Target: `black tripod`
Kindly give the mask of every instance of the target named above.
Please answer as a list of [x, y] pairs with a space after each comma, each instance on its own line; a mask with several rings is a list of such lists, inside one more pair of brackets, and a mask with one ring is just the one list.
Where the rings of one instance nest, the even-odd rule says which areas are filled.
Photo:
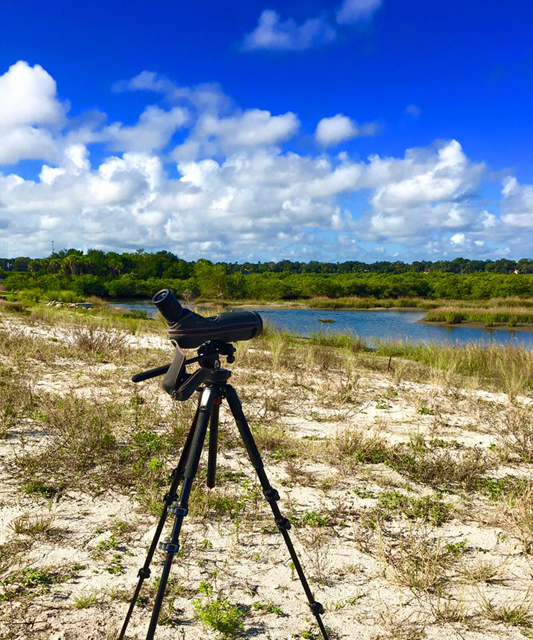
[[[118, 640], [123, 640], [144, 580], [150, 576], [150, 565], [169, 512], [175, 516], [170, 539], [158, 546], [166, 552], [166, 556], [147, 634], [146, 640], [153, 640], [174, 556], [179, 551], [179, 536], [184, 517], [188, 514], [189, 496], [198, 467], [209, 424], [209, 448], [207, 486], [211, 488], [215, 486], [219, 409], [223, 399], [227, 401], [250, 459], [259, 479], [266, 500], [270, 506], [277, 526], [282, 535], [324, 640], [328, 640], [328, 635], [321, 617], [323, 606], [315, 600], [289, 535], [290, 523], [281, 513], [278, 506], [279, 494], [270, 484], [264, 469], [263, 463], [235, 390], [228, 382], [232, 372], [220, 367], [220, 354], [227, 355], [228, 361], [233, 362], [234, 349], [230, 344], [219, 342], [206, 352], [204, 344], [199, 351], [202, 355], [189, 361], [200, 362], [203, 372], [197, 379], [203, 378], [201, 386], [197, 389], [200, 393], [198, 407], [177, 466], [172, 473], [172, 483], [169, 491], [164, 497], [164, 508], [144, 564], [138, 573], [139, 580]], [[166, 373], [169, 367], [161, 367], [134, 377], [135, 382]], [[179, 499], [177, 493], [178, 483], [184, 479]], [[188, 382], [190, 392], [192, 379], [196, 374], [191, 375]]]

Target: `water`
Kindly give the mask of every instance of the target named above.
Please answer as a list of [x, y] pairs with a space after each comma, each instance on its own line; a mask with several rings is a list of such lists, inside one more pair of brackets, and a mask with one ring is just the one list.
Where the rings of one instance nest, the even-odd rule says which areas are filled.
[[[269, 325], [288, 330], [304, 337], [317, 332], [355, 333], [371, 344], [375, 340], [403, 340], [415, 344], [427, 343], [440, 344], [450, 343], [460, 345], [473, 342], [492, 343], [507, 345], [512, 344], [525, 346], [529, 349], [533, 349], [533, 332], [498, 329], [493, 330], [489, 329], [465, 327], [449, 327], [440, 325], [424, 324], [419, 322], [425, 315], [424, 311], [415, 310], [411, 311], [387, 310], [380, 311], [293, 309], [251, 308], [260, 314]], [[111, 303], [120, 308], [141, 310], [155, 315], [156, 311], [154, 305], [147, 301], [124, 301]], [[209, 310], [205, 308], [198, 308], [203, 315], [209, 314]], [[331, 319], [333, 323], [322, 323], [319, 319]]]

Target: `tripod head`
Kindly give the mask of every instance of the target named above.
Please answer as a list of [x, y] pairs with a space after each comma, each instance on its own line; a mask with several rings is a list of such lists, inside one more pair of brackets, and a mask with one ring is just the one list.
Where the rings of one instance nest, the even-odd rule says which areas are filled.
[[[236, 350], [234, 346], [221, 340], [214, 340], [203, 343], [197, 350], [197, 356], [188, 359], [178, 346], [172, 364], [155, 368], [132, 376], [132, 381], [136, 383], [165, 374], [162, 385], [163, 389], [176, 400], [185, 401], [195, 392], [212, 373], [220, 370], [220, 357], [225, 356], [228, 363], [232, 363], [236, 360], [234, 355]], [[187, 372], [186, 366], [197, 362], [201, 367], [192, 373]]]
[[[220, 368], [220, 356], [226, 356], [228, 362], [234, 362], [235, 348], [229, 343], [253, 338], [262, 332], [263, 324], [261, 316], [255, 312], [245, 310], [231, 311], [207, 318], [183, 307], [169, 289], [162, 289], [154, 295], [152, 301], [167, 321], [169, 336], [176, 350], [172, 364], [150, 370], [133, 376], [132, 381], [137, 382], [161, 375], [165, 376], [161, 387], [176, 400], [186, 400], [207, 378], [211, 372]], [[182, 349], [197, 348], [198, 356], [187, 360]], [[197, 361], [201, 367], [190, 375], [186, 370], [186, 365]]]

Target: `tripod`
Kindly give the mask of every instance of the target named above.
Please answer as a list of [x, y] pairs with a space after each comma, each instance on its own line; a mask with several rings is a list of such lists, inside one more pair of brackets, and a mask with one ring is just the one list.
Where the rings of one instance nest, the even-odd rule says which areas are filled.
[[[188, 378], [189, 395], [195, 392], [191, 388], [192, 377], [202, 372], [196, 379], [202, 379], [202, 383], [197, 389], [200, 393], [197, 410], [177, 466], [172, 473], [171, 487], [164, 497], [164, 507], [143, 567], [138, 572], [138, 582], [118, 640], [123, 640], [143, 583], [150, 575], [150, 565], [169, 512], [175, 516], [170, 538], [167, 542], [159, 543], [159, 548], [166, 552], [166, 556], [146, 638], [152, 640], [155, 633], [174, 556], [179, 550], [179, 537], [183, 521], [188, 512], [189, 495], [196, 475], [209, 424], [209, 445], [207, 479], [207, 486], [213, 488], [215, 484], [219, 413], [222, 400], [226, 399], [251, 462], [259, 479], [266, 500], [270, 506], [278, 529], [282, 535], [303, 588], [324, 640], [329, 637], [321, 617], [323, 606], [315, 600], [288, 532], [291, 526], [288, 520], [282, 516], [277, 503], [280, 498], [278, 491], [271, 486], [264, 469], [263, 462], [244, 414], [237, 392], [228, 382], [232, 372], [221, 367], [220, 354], [226, 355], [229, 362], [233, 361], [234, 348], [226, 343], [219, 343], [206, 354], [205, 345], [201, 356], [188, 361], [199, 362], [202, 368]], [[169, 367], [160, 367], [133, 377], [134, 382], [165, 373]], [[182, 479], [183, 484], [178, 500], [177, 489]]]

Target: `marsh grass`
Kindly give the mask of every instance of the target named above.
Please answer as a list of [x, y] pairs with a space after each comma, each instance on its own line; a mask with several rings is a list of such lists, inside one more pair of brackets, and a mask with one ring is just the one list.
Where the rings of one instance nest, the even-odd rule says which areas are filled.
[[90, 327], [97, 327], [103, 330], [119, 330], [135, 335], [140, 335], [147, 332], [163, 336], [166, 335], [166, 325], [154, 318], [120, 309], [98, 304], [92, 309], [62, 307], [60, 308], [48, 307], [42, 303], [25, 307], [25, 321], [34, 325], [59, 326], [70, 328], [81, 324]]
[[22, 302], [18, 301], [11, 301], [0, 299], [0, 312], [6, 312], [12, 314], [22, 314], [26, 312], [26, 306]]
[[471, 323], [476, 323], [491, 327], [497, 325], [507, 325], [511, 327], [533, 324], [533, 311], [531, 307], [520, 307], [516, 306], [507, 308], [500, 307], [496, 309], [486, 309], [452, 306], [444, 307], [428, 311], [424, 319], [425, 322], [438, 322], [450, 324]]
[[473, 343], [462, 347], [430, 345], [412, 345], [405, 342], [379, 342], [376, 347], [376, 354], [381, 356], [410, 359], [425, 365], [434, 370], [451, 373], [460, 386], [462, 378], [477, 378], [483, 384], [502, 389], [515, 395], [520, 392], [533, 390], [533, 352], [519, 346], [487, 345]]

